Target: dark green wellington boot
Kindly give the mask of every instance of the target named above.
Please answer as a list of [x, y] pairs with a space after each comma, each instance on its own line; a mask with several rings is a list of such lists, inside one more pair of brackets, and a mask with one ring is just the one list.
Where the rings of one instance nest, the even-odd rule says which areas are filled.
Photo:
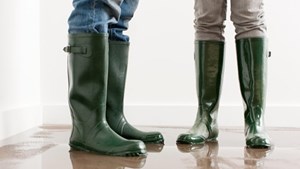
[[65, 51], [69, 53], [68, 60], [69, 99], [69, 104], [71, 112], [73, 126], [69, 144], [73, 148], [85, 151], [91, 151], [106, 155], [121, 156], [137, 156], [146, 154], [145, 144], [141, 141], [127, 140], [120, 136], [111, 129], [107, 123], [106, 118], [107, 83], [108, 73], [108, 36], [103, 34], [69, 34], [69, 46], [64, 48]]
[[265, 130], [264, 122], [264, 118], [266, 91], [266, 85], [267, 59], [268, 55], [267, 50], [267, 43], [265, 38], [246, 38], [237, 40], [236, 41], [237, 56], [238, 62], [238, 68], [240, 85], [241, 93], [245, 104], [244, 120], [245, 118], [245, 129], [246, 143], [247, 147], [252, 148], [267, 148], [271, 147], [270, 140]]
[[130, 125], [124, 116], [123, 110], [125, 85], [127, 69], [128, 59], [129, 46], [129, 42], [115, 41], [109, 41], [109, 67], [108, 80], [107, 103], [107, 115], [106, 113], [108, 123], [113, 130], [121, 136], [128, 139], [133, 139], [140, 140], [146, 143], [163, 143], [164, 139], [161, 133], [157, 132], [144, 132], [137, 129]]
[[198, 104], [198, 109], [197, 116], [195, 122], [193, 126], [187, 133], [179, 135], [176, 143], [183, 144], [202, 144], [208, 141], [215, 141], [218, 135], [217, 115], [218, 113], [220, 90], [222, 81], [224, 52], [224, 42], [218, 41], [195, 41], [195, 53], [196, 75], [197, 88]]

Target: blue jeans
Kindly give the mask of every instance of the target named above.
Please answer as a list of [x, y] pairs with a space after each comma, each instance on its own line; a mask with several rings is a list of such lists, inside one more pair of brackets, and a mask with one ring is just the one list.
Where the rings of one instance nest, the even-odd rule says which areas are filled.
[[68, 20], [69, 28], [68, 32], [71, 34], [78, 33], [109, 33], [109, 40], [125, 41], [129, 41], [129, 37], [123, 34], [123, 31], [127, 30], [129, 22], [133, 16], [138, 4], [139, 0], [73, 0], [74, 9], [71, 14]]

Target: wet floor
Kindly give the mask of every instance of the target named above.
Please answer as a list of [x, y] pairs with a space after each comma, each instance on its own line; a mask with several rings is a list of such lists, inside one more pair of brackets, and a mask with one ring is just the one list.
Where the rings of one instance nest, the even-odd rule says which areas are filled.
[[219, 141], [215, 143], [211, 143], [199, 146], [177, 146], [175, 142], [177, 135], [187, 130], [186, 128], [165, 127], [161, 128], [157, 127], [138, 127], [144, 130], [157, 130], [162, 132], [165, 137], [165, 145], [147, 145], [148, 155], [146, 158], [138, 157], [113, 157], [105, 156], [73, 150], [68, 146], [68, 138], [70, 134], [70, 126], [56, 125], [44, 125], [30, 130], [2, 141], [0, 141], [0, 169], [119, 169], [132, 168], [155, 169], [204, 169], [208, 168], [217, 169], [300, 169], [300, 129], [292, 128], [269, 128], [269, 133], [272, 138], [275, 145], [273, 149], [269, 150], [259, 149], [248, 149], [244, 148], [244, 138], [242, 128], [221, 128], [220, 132]]

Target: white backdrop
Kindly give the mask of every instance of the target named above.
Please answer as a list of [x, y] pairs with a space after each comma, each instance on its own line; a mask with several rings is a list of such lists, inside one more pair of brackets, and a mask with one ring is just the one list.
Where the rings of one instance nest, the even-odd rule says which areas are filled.
[[[160, 0], [154, 0], [150, 1], [141, 1], [134, 18], [130, 24], [130, 30], [126, 33], [131, 36], [131, 53], [128, 77], [126, 103], [131, 104], [189, 104], [195, 100], [194, 91], [193, 42], [193, 0], [182, 4], [182, 1], [174, 0], [171, 6], [168, 1]], [[270, 43], [270, 49], [272, 52], [272, 57], [269, 61], [269, 90], [268, 100], [269, 104], [280, 104], [297, 105], [300, 103], [299, 90], [300, 78], [297, 78], [296, 73], [299, 72], [298, 42], [300, 23], [294, 20], [300, 13], [298, 9], [300, 2], [293, 0], [289, 0], [285, 1], [284, 9], [282, 9], [282, 2], [265, 0], [265, 5]], [[61, 49], [67, 42], [67, 18], [71, 10], [71, 3], [67, 1], [52, 0], [54, 1], [43, 1], [41, 4], [42, 9], [41, 14], [42, 73], [48, 75], [43, 78], [44, 85], [43, 86], [43, 99], [44, 103], [49, 104], [57, 103], [58, 104], [66, 103], [66, 90], [65, 61], [64, 54]], [[222, 102], [225, 104], [235, 104], [240, 101], [239, 92], [235, 92], [237, 76], [234, 43], [234, 29], [231, 21], [226, 20], [226, 36], [227, 40], [225, 73]], [[277, 11], [284, 10], [283, 14]]]
[[[128, 113], [138, 111], [155, 113], [146, 117], [151, 119], [160, 116], [160, 124], [188, 125], [193, 121], [195, 114], [196, 97], [193, 56], [193, 1], [173, 0], [175, 1], [158, 0], [144, 1], [142, 0], [126, 34], [130, 34], [131, 40], [130, 56], [125, 101]], [[298, 9], [300, 2], [295, 0], [286, 0], [283, 5], [281, 1], [265, 0], [265, 8], [268, 28], [269, 44], [272, 56], [269, 60], [269, 73], [267, 105], [267, 121], [273, 125], [291, 125], [289, 117], [282, 121], [282, 115], [298, 114], [300, 103], [300, 78], [296, 75], [300, 71], [297, 40], [300, 36], [300, 23], [294, 20], [300, 13]], [[71, 3], [67, 1], [54, 0], [41, 2], [41, 21], [42, 91], [43, 104], [48, 105], [49, 112], [54, 111], [53, 104], [62, 106], [67, 104], [66, 58], [61, 49], [67, 42], [67, 19], [72, 8]], [[230, 11], [228, 11], [225, 31], [226, 41], [226, 57], [220, 114], [220, 123], [226, 125], [242, 124], [242, 102], [239, 90], [234, 40], [234, 28], [230, 19]], [[140, 124], [144, 124], [139, 116], [132, 116], [132, 120]], [[174, 119], [165, 119], [163, 115], [170, 113]], [[47, 106], [44, 111], [48, 111]], [[234, 118], [231, 116], [239, 116]]]
[[[137, 11], [130, 25], [130, 30], [125, 33], [131, 36], [130, 56], [125, 100], [127, 117], [135, 124], [152, 125], [167, 125], [188, 126], [193, 124], [197, 102], [196, 98], [193, 57], [193, 0], [188, 1], [176, 0], [171, 1], [163, 0], [141, 0]], [[66, 54], [61, 50], [67, 43], [67, 19], [72, 9], [71, 0], [67, 1], [56, 0], [48, 1], [27, 0], [22, 3], [18, 0], [0, 1], [1, 21], [7, 23], [7, 27], [2, 26], [0, 44], [2, 50], [1, 54], [0, 73], [3, 82], [0, 89], [1, 95], [0, 100], [1, 110], [10, 110], [20, 107], [39, 105], [43, 107], [44, 123], [69, 123], [70, 119], [67, 104]], [[299, 121], [300, 117], [300, 79], [297, 75], [300, 70], [299, 44], [298, 40], [300, 36], [300, 22], [295, 21], [300, 14], [299, 8], [300, 1], [294, 0], [279, 1], [265, 0], [265, 8], [268, 28], [269, 44], [272, 56], [269, 60], [267, 111], [267, 123], [271, 126], [293, 126], [300, 127]], [[219, 121], [221, 125], [243, 125], [242, 102], [239, 90], [235, 50], [234, 45], [234, 27], [229, 19], [230, 11], [228, 11], [225, 34], [226, 38], [226, 59]], [[11, 79], [16, 75], [17, 79]], [[8, 76], [8, 72], [13, 76]]]
[[0, 140], [5, 137], [27, 129], [39, 124], [42, 119], [41, 103], [40, 72], [40, 54], [39, 11], [39, 0], [28, 0], [24, 1], [20, 0], [12, 0], [8, 1], [0, 1], [0, 19], [1, 23], [0, 34]]

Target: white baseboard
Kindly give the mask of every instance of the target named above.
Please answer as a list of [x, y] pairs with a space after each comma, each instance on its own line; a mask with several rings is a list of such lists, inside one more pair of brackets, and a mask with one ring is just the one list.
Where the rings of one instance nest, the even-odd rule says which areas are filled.
[[[49, 105], [45, 106], [35, 106], [18, 108], [7, 110], [0, 110], [0, 140], [14, 135], [42, 124], [71, 124], [71, 118], [68, 106], [66, 105]], [[133, 125], [146, 126], [181, 127], [190, 127], [195, 121], [197, 106], [181, 105], [132, 105], [125, 107], [125, 114], [128, 121]], [[265, 117], [266, 125], [269, 127], [293, 127], [300, 128], [300, 106], [281, 106], [278, 105], [274, 106], [267, 106]], [[243, 108], [240, 106], [220, 106], [218, 121], [220, 126], [243, 126]]]
[[29, 107], [24, 107], [6, 110], [0, 110], [0, 140], [14, 135], [24, 131], [42, 124], [42, 115], [43, 115], [41, 106], [31, 106]]
[[[134, 125], [153, 126], [166, 126], [170, 127], [175, 126], [191, 126], [195, 120], [197, 107], [196, 106], [182, 105], [133, 105], [125, 107], [125, 111], [126, 117], [129, 122]], [[300, 115], [300, 106], [286, 106], [277, 105], [273, 106], [268, 106], [266, 110], [265, 119], [267, 127], [300, 127], [300, 121], [299, 123]], [[48, 105], [43, 107], [44, 116], [43, 117], [43, 124], [71, 124], [71, 121], [69, 109], [67, 105]], [[243, 110], [242, 106], [220, 106], [219, 113], [218, 122], [220, 126], [244, 126], [243, 114]]]
[[43, 106], [43, 124], [71, 124], [71, 115], [69, 109], [70, 108], [66, 105], [46, 105], [48, 106]]

